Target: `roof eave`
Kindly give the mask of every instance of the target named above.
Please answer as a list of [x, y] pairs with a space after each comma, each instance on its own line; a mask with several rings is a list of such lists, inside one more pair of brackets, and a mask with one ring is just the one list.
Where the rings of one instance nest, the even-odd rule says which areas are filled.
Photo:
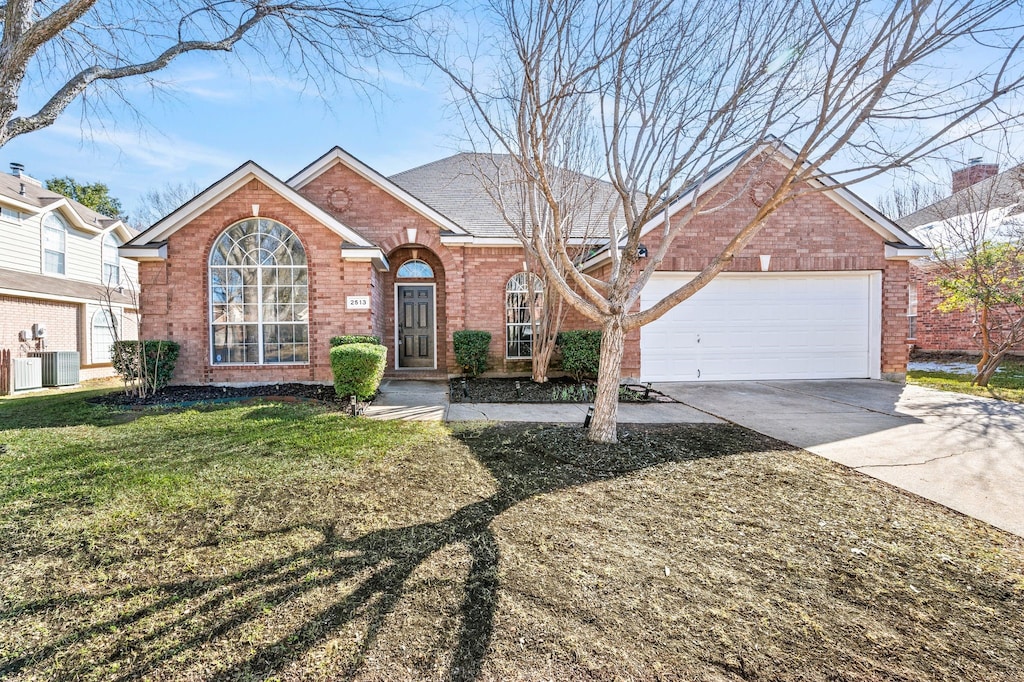
[[385, 255], [381, 249], [376, 247], [367, 248], [365, 247], [352, 247], [343, 245], [341, 249], [341, 256], [343, 260], [370, 262], [378, 272], [388, 271], [390, 267], [389, 263]]
[[119, 256], [140, 262], [145, 261], [162, 261], [167, 259], [167, 242], [161, 242], [144, 246], [128, 245], [123, 245], [118, 248]]

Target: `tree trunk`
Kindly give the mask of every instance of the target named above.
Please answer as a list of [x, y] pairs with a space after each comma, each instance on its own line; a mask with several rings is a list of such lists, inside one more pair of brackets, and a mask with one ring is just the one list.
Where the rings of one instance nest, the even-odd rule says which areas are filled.
[[537, 383], [546, 383], [548, 380], [548, 370], [555, 345], [553, 342], [545, 340], [541, 347], [535, 350], [532, 361], [532, 380]]
[[983, 387], [987, 387], [989, 381], [1001, 362], [1001, 355], [992, 353], [992, 343], [989, 325], [989, 306], [983, 305], [980, 311], [979, 328], [981, 335], [981, 357], [976, 366], [976, 375], [972, 381], [972, 384]]
[[987, 387], [989, 382], [1001, 364], [1005, 354], [1002, 351], [994, 354], [986, 353], [983, 357], [982, 361], [977, 364], [977, 373], [972, 382], [975, 385], [982, 387]]
[[602, 331], [597, 389], [594, 407], [594, 413], [587, 437], [589, 441], [612, 444], [617, 443], [617, 418], [618, 396], [625, 335], [620, 318], [614, 317], [605, 322]]

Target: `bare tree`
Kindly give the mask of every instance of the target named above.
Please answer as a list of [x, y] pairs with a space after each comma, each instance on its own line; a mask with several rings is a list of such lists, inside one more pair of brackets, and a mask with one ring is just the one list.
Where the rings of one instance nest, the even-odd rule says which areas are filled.
[[[711, 281], [748, 244], [771, 214], [800, 195], [862, 180], [905, 165], [953, 141], [964, 126], [976, 132], [1011, 118], [997, 105], [1021, 84], [1019, 5], [1011, 0], [898, 0], [889, 4], [858, 0], [768, 0], [754, 4], [716, 0], [544, 1], [493, 0], [478, 23], [495, 27], [469, 53], [451, 41], [431, 58], [451, 78], [461, 112], [475, 146], [509, 154], [517, 177], [537, 200], [518, 235], [565, 302], [600, 326], [603, 335], [595, 414], [587, 437], [600, 442], [616, 441], [617, 392], [626, 333], [659, 318]], [[638, 309], [640, 293], [675, 241], [698, 217], [722, 210], [735, 200], [720, 188], [702, 191], [711, 171], [728, 158], [746, 171], [747, 186], [763, 193], [750, 219], [736, 226], [731, 241], [688, 282], [647, 309]], [[565, 196], [581, 173], [601, 177], [613, 186], [617, 204], [603, 234], [610, 261], [599, 273], [571, 258]], [[983, 65], [968, 72], [937, 72], [930, 67], [964, 46], [975, 46]], [[650, 226], [659, 242], [645, 260], [639, 257], [641, 231]], [[785, 139], [796, 162], [783, 166], [773, 162]], [[839, 166], [826, 177], [820, 167], [827, 161]]]
[[928, 285], [937, 286], [943, 298], [938, 310], [945, 312], [971, 312], [974, 336], [981, 354], [972, 383], [985, 387], [1007, 355], [1024, 342], [1024, 167], [1018, 166], [1000, 176], [999, 182], [978, 183], [928, 208], [935, 216], [920, 235], [934, 248], [934, 260], [924, 271], [936, 276]]
[[[2, 37], [0, 41], [0, 147], [15, 137], [49, 126], [77, 99], [88, 106], [99, 106], [111, 97], [128, 101], [121, 84], [124, 79], [143, 79], [157, 86], [156, 75], [178, 57], [191, 52], [230, 52], [245, 44], [248, 56], [319, 86], [327, 86], [334, 76], [371, 80], [376, 57], [403, 44], [422, 9], [414, 5], [389, 4], [372, 0], [362, 4], [335, 0], [298, 0], [279, 2], [268, 0], [70, 0], [60, 3], [31, 0], [9, 0], [2, 4]], [[31, 112], [17, 113], [27, 90], [32, 92], [31, 107], [39, 97], [43, 103]]]
[[886, 216], [895, 220], [909, 215], [936, 203], [943, 198], [943, 193], [936, 185], [918, 180], [911, 180], [894, 186], [892, 190], [880, 197], [877, 203], [878, 209]]
[[166, 216], [200, 193], [202, 189], [198, 183], [194, 181], [173, 183], [169, 182], [158, 188], [148, 190], [141, 195], [137, 201], [134, 209], [127, 219], [131, 226], [140, 231], [147, 228], [162, 218]]

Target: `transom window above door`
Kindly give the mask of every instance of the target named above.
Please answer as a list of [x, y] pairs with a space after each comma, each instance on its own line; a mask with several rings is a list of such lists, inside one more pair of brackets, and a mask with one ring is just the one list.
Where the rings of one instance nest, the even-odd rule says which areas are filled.
[[422, 260], [416, 259], [412, 259], [402, 264], [398, 269], [396, 276], [398, 278], [432, 278], [434, 274], [430, 266]]

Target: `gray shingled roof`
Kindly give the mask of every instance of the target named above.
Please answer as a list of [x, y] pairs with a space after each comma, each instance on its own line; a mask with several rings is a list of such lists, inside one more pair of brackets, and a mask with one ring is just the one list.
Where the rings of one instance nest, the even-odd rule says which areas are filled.
[[0, 289], [6, 289], [30, 292], [47, 295], [83, 299], [105, 303], [109, 295], [110, 302], [118, 305], [133, 306], [132, 296], [115, 291], [108, 291], [106, 286], [64, 278], [0, 268]]
[[[65, 198], [63, 195], [48, 190], [36, 184], [36, 181], [0, 172], [0, 197], [6, 197], [44, 210], [49, 206]], [[118, 219], [113, 219], [97, 212], [71, 199], [67, 199], [73, 210], [81, 217], [84, 222], [94, 224], [97, 228], [104, 229], [115, 223]], [[130, 232], [134, 234], [135, 230], [126, 225]], [[24, 194], [20, 193], [24, 185]]]
[[896, 221], [901, 227], [912, 231], [916, 228], [938, 221], [947, 220], [956, 216], [1004, 207], [1020, 202], [1024, 202], [1024, 163], [974, 184], [942, 200], [901, 218]]
[[[484, 183], [514, 177], [514, 168], [509, 155], [470, 153], [460, 153], [393, 175], [389, 179], [400, 187], [458, 224], [472, 235], [482, 237], [516, 237], [485, 189]], [[607, 218], [615, 196], [610, 184], [588, 176], [573, 174], [586, 183], [598, 200], [588, 203], [591, 207], [588, 214], [574, 224], [571, 236], [578, 237], [587, 236], [599, 240], [608, 238]]]

